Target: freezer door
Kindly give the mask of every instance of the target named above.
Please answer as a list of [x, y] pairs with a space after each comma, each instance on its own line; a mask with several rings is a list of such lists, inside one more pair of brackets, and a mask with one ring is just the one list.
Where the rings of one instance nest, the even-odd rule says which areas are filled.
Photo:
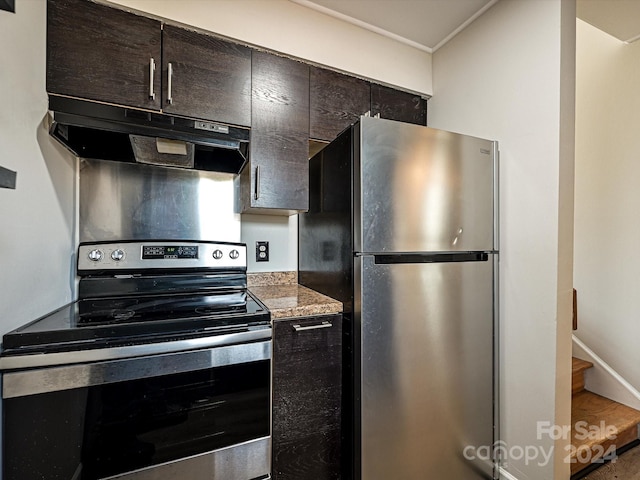
[[493, 260], [490, 254], [486, 261], [434, 263], [377, 263], [373, 256], [357, 257], [357, 303], [356, 322], [360, 327], [360, 405], [355, 406], [360, 418], [361, 478], [368, 480], [418, 480], [427, 479], [472, 480], [492, 478], [492, 462], [476, 452], [477, 448], [493, 444], [493, 330]]
[[420, 126], [373, 118], [363, 117], [361, 121], [360, 144], [360, 156], [355, 158], [355, 250], [361, 252], [473, 251], [494, 251], [494, 176], [496, 148], [495, 142]]

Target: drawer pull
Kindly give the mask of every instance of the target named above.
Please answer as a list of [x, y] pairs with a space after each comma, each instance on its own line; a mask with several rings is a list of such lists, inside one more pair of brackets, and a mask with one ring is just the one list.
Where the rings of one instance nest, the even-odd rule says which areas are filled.
[[313, 330], [326, 328], [330, 328], [333, 326], [331, 322], [327, 321], [324, 321], [320, 324], [306, 326], [302, 326], [299, 324], [293, 324], [293, 329], [297, 332], [309, 330]]

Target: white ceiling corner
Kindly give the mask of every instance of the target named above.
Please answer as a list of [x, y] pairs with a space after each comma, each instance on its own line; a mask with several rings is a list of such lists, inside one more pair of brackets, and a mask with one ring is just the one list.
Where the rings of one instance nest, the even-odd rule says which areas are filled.
[[498, 0], [289, 0], [301, 5], [388, 37], [400, 42], [430, 53], [436, 50], [480, 15]]
[[631, 43], [640, 39], [640, 0], [577, 0], [577, 17], [584, 21], [622, 41], [627, 43]]
[[[289, 0], [296, 3], [393, 39], [421, 50], [432, 53], [442, 46], [499, 0]], [[640, 39], [640, 0], [576, 0], [577, 16], [586, 22], [625, 42], [630, 43]]]

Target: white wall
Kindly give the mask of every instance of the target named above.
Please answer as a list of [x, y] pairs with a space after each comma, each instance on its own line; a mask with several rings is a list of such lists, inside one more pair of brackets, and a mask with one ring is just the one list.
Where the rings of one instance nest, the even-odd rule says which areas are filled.
[[640, 349], [637, 342], [640, 337], [640, 297], [638, 293], [640, 270], [640, 223], [638, 216], [640, 201], [640, 95], [640, 42], [626, 44], [579, 20], [577, 27], [577, 84], [575, 228], [575, 286], [578, 292], [578, 329], [575, 335], [638, 390], [640, 387]]
[[[110, 0], [132, 9], [152, 14], [206, 30], [251, 44], [273, 50], [380, 82], [396, 86], [423, 94], [432, 94], [431, 55], [425, 52], [286, 0], [183, 0], [179, 1], [159, 0]], [[242, 240], [249, 247], [249, 272], [297, 270], [297, 219], [259, 215], [242, 215]], [[266, 240], [270, 242], [270, 262], [255, 263], [255, 240]]]
[[42, 0], [16, 2], [16, 14], [0, 10], [0, 90], [3, 94], [0, 112], [0, 165], [17, 172], [17, 190], [0, 189], [0, 333], [4, 333], [61, 306], [72, 299], [74, 214], [75, 160], [52, 139], [41, 124], [47, 110], [47, 99], [45, 89], [46, 2]]
[[109, 0], [114, 3], [213, 32], [235, 39], [345, 71], [424, 94], [432, 94], [431, 75], [431, 55], [425, 52], [289, 1], [279, 0]]
[[537, 437], [537, 421], [546, 421], [555, 424], [570, 424], [570, 381], [573, 182], [573, 116], [575, 4], [569, 0], [503, 0], [495, 5], [433, 56], [434, 97], [430, 100], [429, 121], [430, 126], [497, 140], [500, 148], [500, 224], [501, 247], [500, 270], [501, 434], [509, 449], [530, 446], [547, 451], [555, 448], [555, 459], [547, 465], [538, 465], [539, 460], [507, 459], [505, 470], [518, 479], [564, 479], [569, 477], [569, 466], [561, 460], [567, 439], [557, 444], [548, 436]]
[[[298, 264], [297, 254], [298, 250], [298, 240], [297, 236], [298, 222], [298, 216], [254, 215], [246, 214], [242, 216], [241, 234], [242, 242], [247, 243], [248, 265], [248, 271], [253, 273], [260, 272], [283, 271], [296, 271]], [[269, 241], [269, 262], [256, 262], [256, 241]]]

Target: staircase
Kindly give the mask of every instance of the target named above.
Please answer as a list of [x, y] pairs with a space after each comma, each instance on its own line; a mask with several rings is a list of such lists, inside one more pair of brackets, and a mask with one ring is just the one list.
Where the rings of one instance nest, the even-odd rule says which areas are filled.
[[635, 441], [639, 439], [640, 411], [634, 409], [586, 390], [584, 375], [586, 370], [593, 367], [592, 363], [573, 357], [572, 374], [572, 391], [571, 436], [572, 440], [571, 459], [571, 474], [573, 475], [589, 467], [593, 464], [602, 464], [605, 460], [615, 456], [616, 452]]

